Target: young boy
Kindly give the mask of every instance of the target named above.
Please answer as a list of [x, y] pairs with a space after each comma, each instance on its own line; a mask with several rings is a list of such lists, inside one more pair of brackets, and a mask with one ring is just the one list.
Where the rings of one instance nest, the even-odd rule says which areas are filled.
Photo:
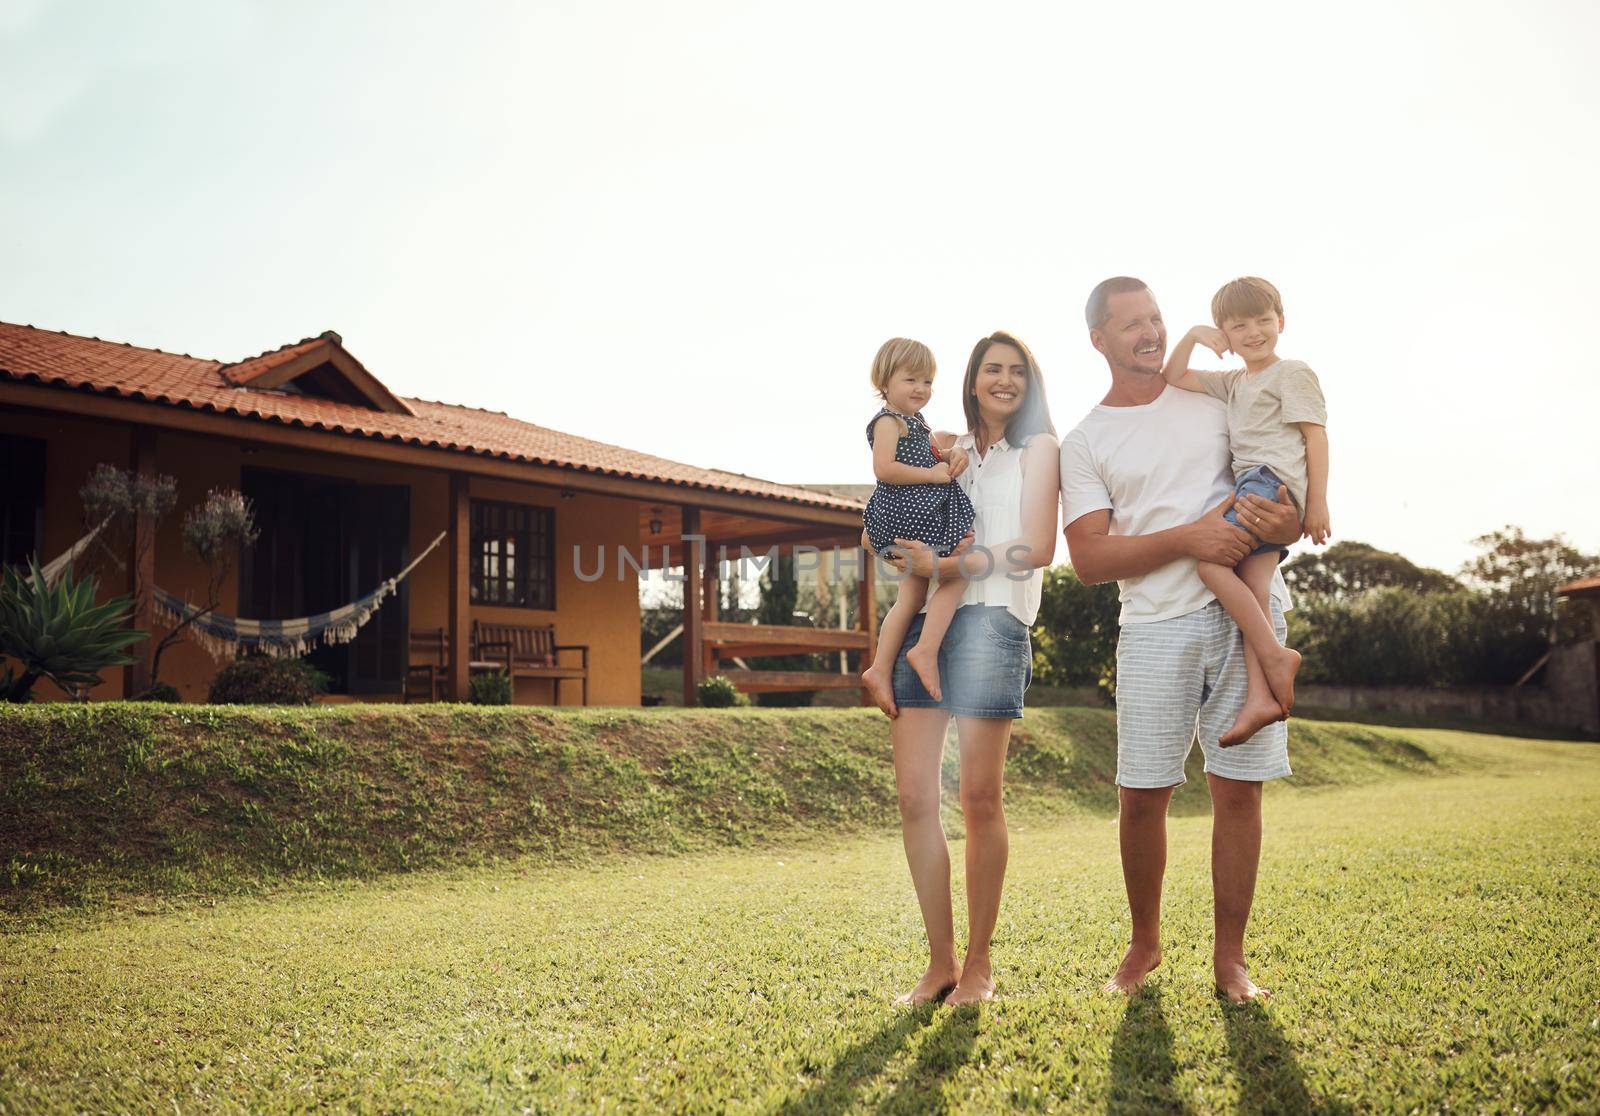
[[[1285, 486], [1299, 511], [1306, 534], [1320, 546], [1331, 534], [1326, 497], [1328, 462], [1325, 403], [1317, 377], [1303, 361], [1279, 359], [1275, 347], [1285, 323], [1279, 290], [1262, 278], [1244, 277], [1224, 285], [1211, 300], [1215, 327], [1195, 326], [1175, 347], [1164, 369], [1165, 380], [1173, 386], [1214, 396], [1226, 404], [1237, 499], [1249, 493], [1275, 500], [1279, 485]], [[1276, 643], [1267, 601], [1272, 574], [1288, 548], [1268, 544], [1260, 547], [1233, 568], [1200, 562], [1199, 576], [1236, 622], [1244, 638], [1249, 682], [1248, 695], [1233, 726], [1218, 742], [1225, 747], [1246, 741], [1264, 726], [1288, 716], [1294, 700], [1293, 686], [1301, 655]], [[1245, 368], [1217, 373], [1188, 369], [1188, 362], [1196, 344], [1203, 344], [1221, 356], [1230, 351], [1244, 359]], [[1225, 516], [1238, 527], [1235, 508]]]

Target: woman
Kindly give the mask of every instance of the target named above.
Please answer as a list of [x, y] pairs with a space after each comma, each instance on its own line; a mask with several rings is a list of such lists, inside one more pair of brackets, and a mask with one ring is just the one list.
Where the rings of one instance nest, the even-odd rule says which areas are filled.
[[[942, 698], [933, 700], [905, 658], [920, 636], [922, 617], [914, 620], [894, 665], [891, 733], [906, 855], [928, 935], [931, 962], [919, 982], [896, 1002], [915, 1005], [943, 997], [952, 1005], [991, 1000], [994, 990], [990, 950], [1007, 860], [1008, 840], [1002, 802], [1002, 776], [1012, 722], [1021, 715], [1024, 692], [1032, 677], [1029, 631], [1038, 611], [1042, 568], [1053, 560], [1057, 529], [1059, 451], [1038, 366], [1026, 345], [1001, 331], [979, 341], [969, 361], [962, 391], [968, 431], [954, 442], [968, 452], [969, 466], [959, 478], [977, 511], [971, 548], [940, 559], [922, 542], [899, 540], [904, 556], [884, 559], [905, 573], [967, 577], [969, 585], [938, 653]], [[969, 928], [965, 958], [958, 961], [954, 936], [949, 855], [940, 820], [941, 759], [950, 715], [956, 716], [960, 755], [960, 799], [966, 825], [966, 876]]]

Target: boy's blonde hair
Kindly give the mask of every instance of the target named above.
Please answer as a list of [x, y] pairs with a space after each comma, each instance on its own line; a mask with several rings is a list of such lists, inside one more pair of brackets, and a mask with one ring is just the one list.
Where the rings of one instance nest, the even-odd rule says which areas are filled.
[[1246, 276], [1234, 280], [1224, 285], [1213, 298], [1211, 308], [1215, 325], [1220, 329], [1227, 320], [1253, 318], [1270, 310], [1277, 316], [1283, 316], [1283, 307], [1280, 294], [1276, 287], [1266, 280], [1258, 277]]
[[872, 364], [871, 383], [881, 397], [886, 397], [887, 385], [895, 372], [905, 369], [915, 372], [936, 373], [936, 362], [930, 349], [920, 342], [904, 338], [893, 338], [883, 344], [878, 351]]

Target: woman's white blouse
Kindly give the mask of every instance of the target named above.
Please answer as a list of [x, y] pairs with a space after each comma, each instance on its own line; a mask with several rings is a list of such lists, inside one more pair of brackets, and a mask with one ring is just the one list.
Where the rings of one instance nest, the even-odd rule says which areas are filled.
[[960, 604], [1001, 605], [1029, 628], [1034, 624], [1040, 606], [1042, 579], [1040, 568], [1030, 567], [1025, 574], [1005, 568], [1005, 554], [993, 551], [993, 562], [977, 549], [1004, 544], [1022, 535], [1023, 468], [1024, 448], [1014, 447], [1003, 437], [981, 458], [975, 448], [975, 437], [970, 432], [957, 437], [956, 446], [968, 452], [968, 468], [955, 480], [964, 488], [975, 509], [974, 542], [965, 566], [970, 581]]

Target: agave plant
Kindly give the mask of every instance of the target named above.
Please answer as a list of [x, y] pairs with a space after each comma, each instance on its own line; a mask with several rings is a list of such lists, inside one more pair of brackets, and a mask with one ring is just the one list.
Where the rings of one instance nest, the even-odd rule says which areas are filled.
[[6, 568], [0, 578], [0, 653], [20, 662], [23, 673], [13, 676], [8, 667], [0, 681], [0, 699], [16, 702], [28, 701], [36, 680], [45, 677], [70, 694], [100, 682], [99, 670], [135, 662], [123, 649], [146, 638], [149, 633], [124, 627], [132, 611], [131, 599], [123, 595], [96, 606], [97, 579], [92, 576], [76, 581], [70, 566], [51, 586], [36, 562], [31, 561], [26, 577], [19, 569]]

